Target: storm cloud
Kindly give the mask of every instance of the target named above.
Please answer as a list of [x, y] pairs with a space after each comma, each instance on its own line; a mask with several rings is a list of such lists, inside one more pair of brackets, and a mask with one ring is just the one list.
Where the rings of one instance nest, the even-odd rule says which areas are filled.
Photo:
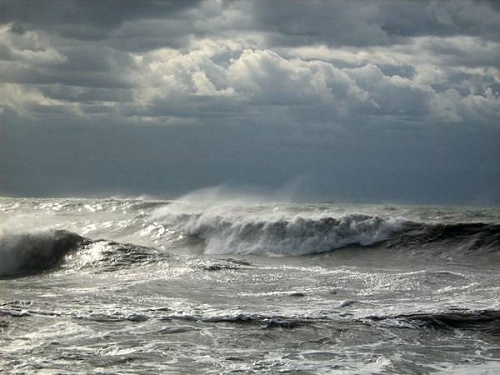
[[149, 194], [170, 197], [210, 185], [252, 185], [275, 191], [296, 181], [298, 198], [309, 199], [500, 204], [500, 71], [500, 9], [494, 1], [242, 1], [46, 1], [0, 0], [0, 193], [10, 195], [43, 195]]

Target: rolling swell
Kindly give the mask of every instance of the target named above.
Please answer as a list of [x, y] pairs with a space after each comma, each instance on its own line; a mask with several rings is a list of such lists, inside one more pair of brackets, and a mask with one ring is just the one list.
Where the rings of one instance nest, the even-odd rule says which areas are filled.
[[407, 314], [392, 316], [373, 316], [363, 319], [367, 323], [384, 323], [390, 325], [403, 326], [409, 328], [443, 330], [447, 331], [456, 329], [460, 330], [481, 331], [496, 336], [500, 336], [500, 311], [494, 310], [484, 310], [474, 311], [457, 309], [452, 311], [433, 313], [421, 313]]
[[500, 224], [476, 223], [436, 224], [428, 224], [412, 223], [407, 231], [403, 232], [387, 241], [388, 247], [392, 248], [406, 248], [430, 245], [431, 244], [441, 244], [451, 246], [458, 245], [463, 249], [471, 251], [476, 251], [495, 252], [500, 250]]

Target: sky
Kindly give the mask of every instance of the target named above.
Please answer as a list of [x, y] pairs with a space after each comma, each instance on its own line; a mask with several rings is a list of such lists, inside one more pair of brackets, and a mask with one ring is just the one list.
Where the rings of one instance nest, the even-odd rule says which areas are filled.
[[216, 187], [238, 191], [256, 191], [283, 199], [333, 202], [500, 205], [500, 2], [491, 0], [405, 1], [190, 0], [174, 1], [0, 0], [0, 196], [146, 196], [171, 199], [195, 190]]

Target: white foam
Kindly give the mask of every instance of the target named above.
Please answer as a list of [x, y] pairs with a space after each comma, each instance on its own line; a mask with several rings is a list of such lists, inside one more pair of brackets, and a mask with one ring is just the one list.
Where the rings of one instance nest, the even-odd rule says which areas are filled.
[[391, 234], [400, 229], [401, 223], [386, 220], [376, 217], [357, 215], [349, 215], [336, 219], [327, 217], [317, 218], [306, 218], [298, 216], [289, 219], [285, 218], [272, 219], [251, 217], [228, 217], [204, 214], [190, 216], [182, 226], [182, 230], [191, 236], [199, 237], [206, 242], [206, 252], [210, 254], [229, 254], [233, 253], [244, 254], [289, 255], [305, 255], [328, 251], [351, 245], [368, 246], [387, 239]]
[[445, 370], [438, 372], [438, 374], [445, 375], [497, 375], [499, 371], [500, 365], [500, 361], [496, 360], [492, 360], [487, 362], [479, 364], [477, 363], [465, 365], [461, 365], [449, 364], [449, 368]]

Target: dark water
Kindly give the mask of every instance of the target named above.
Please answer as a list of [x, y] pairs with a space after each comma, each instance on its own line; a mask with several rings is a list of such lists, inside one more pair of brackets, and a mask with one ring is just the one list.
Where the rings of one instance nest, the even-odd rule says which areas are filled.
[[500, 209], [314, 204], [191, 199], [172, 202], [132, 200], [24, 199], [0, 198], [0, 373], [72, 374], [223, 374], [235, 373], [348, 374], [498, 374], [500, 367]]

